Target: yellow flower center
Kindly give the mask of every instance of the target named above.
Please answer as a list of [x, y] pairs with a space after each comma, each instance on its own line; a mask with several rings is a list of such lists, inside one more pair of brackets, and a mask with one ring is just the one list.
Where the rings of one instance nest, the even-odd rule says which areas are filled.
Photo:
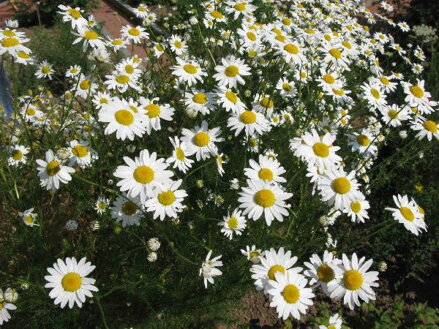
[[203, 93], [198, 93], [194, 95], [192, 99], [195, 103], [200, 104], [206, 104], [208, 101], [207, 96]]
[[174, 42], [174, 46], [178, 49], [182, 48], [182, 44], [181, 41], [177, 40], [175, 41]]
[[23, 153], [19, 150], [14, 150], [11, 154], [12, 158], [15, 160], [21, 160], [23, 157]]
[[16, 35], [15, 32], [14, 32], [11, 30], [5, 30], [1, 32], [3, 33], [2, 34], [8, 37], [12, 37]]
[[282, 87], [283, 90], [289, 92], [287, 91], [291, 91], [292, 88], [290, 84], [286, 83], [284, 83], [283, 82]]
[[122, 45], [122, 40], [120, 39], [116, 39], [112, 41], [112, 44], [117, 46]]
[[88, 151], [87, 147], [86, 147], [82, 145], [78, 144], [79, 145], [75, 145], [72, 149], [72, 153], [77, 157], [84, 157], [88, 155]]
[[33, 108], [29, 108], [26, 110], [26, 114], [32, 116], [33, 116], [37, 113], [36, 112]]
[[370, 91], [370, 92], [375, 99], [380, 99], [381, 96], [379, 91], [377, 89], [373, 88]]
[[252, 41], [256, 41], [257, 37], [256, 39], [256, 35], [252, 32], [247, 32], [247, 34], [246, 34], [249, 40], [250, 39]]
[[259, 257], [260, 255], [260, 253], [256, 251], [253, 251], [249, 253], [250, 258]]
[[46, 167], [46, 171], [49, 176], [54, 176], [59, 172], [61, 168], [60, 167], [60, 163], [56, 161], [52, 161], [48, 163]]
[[70, 272], [63, 277], [61, 281], [61, 284], [64, 290], [69, 292], [73, 292], [78, 290], [81, 286], [81, 278], [79, 274], [74, 272]]
[[270, 207], [275, 203], [276, 199], [274, 194], [271, 190], [267, 189], [262, 189], [255, 193], [254, 198], [255, 203], [260, 206], [265, 208]]
[[49, 74], [51, 70], [52, 69], [48, 66], [47, 65], [43, 66], [41, 70], [43, 74]]
[[163, 45], [159, 44], [157, 44], [155, 48], [159, 51], [162, 52], [164, 52], [165, 49], [164, 49]]
[[339, 59], [343, 56], [342, 55], [339, 49], [333, 48], [329, 50], [330, 55], [333, 57], [337, 59]]
[[79, 84], [81, 85], [79, 85], [82, 90], [86, 90], [90, 88], [90, 81], [88, 80], [84, 80]]
[[127, 202], [124, 202], [121, 208], [122, 212], [126, 215], [130, 216], [136, 213], [137, 209], [137, 208], [136, 204], [130, 201], [125, 201]]
[[32, 216], [30, 215], [29, 215], [25, 217], [24, 222], [27, 224], [32, 224], [34, 220]]
[[244, 11], [246, 8], [246, 3], [242, 2], [240, 3], [238, 3], [234, 5], [234, 9], [238, 11]]
[[335, 325], [332, 325], [328, 326], [328, 328], [326, 329], [337, 329]]
[[134, 118], [133, 114], [128, 110], [122, 109], [115, 112], [115, 118], [118, 123], [124, 125], [128, 126], [132, 124], [134, 122]]
[[332, 89], [332, 90], [334, 93], [335, 94], [338, 96], [343, 96], [345, 94], [343, 89]]
[[176, 150], [176, 158], [180, 161], [184, 161], [185, 157], [184, 151], [179, 147], [177, 147]]
[[286, 302], [290, 304], [294, 304], [298, 301], [300, 296], [300, 292], [298, 288], [294, 285], [293, 284], [289, 284], [285, 286], [282, 292], [283, 297]]
[[326, 264], [323, 264], [317, 268], [317, 275], [320, 281], [327, 283], [334, 279], [335, 275], [334, 271], [333, 270], [330, 266]]
[[214, 10], [215, 11], [210, 12], [210, 15], [215, 18], [218, 19], [222, 19], [223, 17], [222, 13], [218, 11]]
[[299, 53], [299, 49], [296, 45], [292, 44], [287, 44], [284, 46], [284, 50], [291, 54], [297, 54]]
[[204, 147], [208, 145], [210, 141], [210, 139], [209, 135], [205, 132], [201, 132], [203, 131], [196, 133], [193, 138], [193, 142], [196, 146], [200, 147]]
[[362, 208], [361, 203], [357, 200], [358, 201], [351, 202], [350, 206], [351, 210], [355, 213], [359, 213], [360, 212]]
[[198, 71], [196, 66], [192, 64], [185, 64], [183, 67], [184, 71], [190, 74], [196, 74], [197, 72]]
[[226, 67], [225, 71], [225, 75], [228, 77], [234, 77], [238, 75], [239, 73], [239, 69], [238, 67], [234, 65], [229, 65], [231, 66]]
[[349, 180], [347, 178], [343, 177], [341, 177], [334, 179], [332, 182], [332, 187], [335, 192], [339, 194], [345, 194], [349, 192], [351, 188], [351, 184]]
[[147, 166], [139, 166], [134, 170], [133, 175], [134, 179], [138, 182], [142, 184], [147, 184], [153, 181], [155, 174], [153, 169]]
[[345, 48], [350, 49], [352, 48], [352, 45], [347, 41], [343, 41], [342, 44]]
[[132, 74], [134, 72], [134, 68], [133, 66], [128, 64], [128, 65], [125, 66], [125, 70], [128, 74]]
[[23, 51], [18, 51], [17, 54], [18, 57], [25, 59], [29, 59], [30, 57], [31, 56], [27, 53]]
[[328, 74], [326, 74], [323, 76], [323, 80], [327, 83], [329, 84], [333, 84], [335, 83], [335, 79], [332, 75]]
[[119, 83], [121, 84], [125, 84], [129, 82], [130, 80], [130, 78], [126, 75], [121, 75], [117, 76], [115, 80]]
[[0, 312], [4, 307], [3, 302], [0, 302]]
[[356, 138], [357, 141], [359, 145], [363, 146], [367, 146], [371, 143], [370, 142], [369, 138], [365, 135], [358, 135]]
[[175, 196], [172, 190], [167, 190], [169, 191], [162, 192], [157, 196], [159, 203], [160, 203], [165, 206], [168, 206], [174, 203], [175, 199]]
[[394, 109], [392, 109], [388, 111], [388, 116], [392, 119], [397, 119], [398, 117], [398, 112]]
[[286, 270], [284, 266], [280, 265], [273, 265], [269, 270], [267, 274], [270, 280], [276, 280], [275, 278], [275, 274], [276, 272], [280, 272], [284, 274], [286, 273]]
[[238, 98], [235, 93], [231, 91], [227, 91], [225, 94], [226, 98], [231, 102], [234, 104], [236, 104], [238, 100]]
[[268, 108], [273, 108], [274, 104], [272, 100], [268, 97], [264, 97], [261, 101], [260, 103], [263, 107], [267, 109]]
[[403, 217], [408, 221], [413, 222], [415, 218], [415, 216], [413, 212], [407, 207], [401, 207], [399, 210]]
[[84, 34], [85, 39], [90, 40], [94, 40], [98, 39], [98, 34], [95, 32], [91, 30], [87, 30]]
[[227, 220], [227, 224], [230, 229], [235, 230], [238, 226], [238, 219], [234, 216], [231, 217]]
[[287, 26], [291, 25], [292, 22], [291, 19], [287, 18], [283, 18], [282, 21], [283, 24]]
[[325, 144], [321, 142], [318, 142], [314, 144], [312, 148], [315, 155], [316, 155], [323, 158], [327, 157], [329, 154], [329, 147]]
[[418, 98], [422, 98], [424, 95], [424, 90], [420, 87], [416, 85], [414, 85], [410, 87], [410, 91], [414, 96]]
[[80, 11], [77, 10], [72, 8], [70, 8], [67, 10], [71, 17], [75, 18], [76, 19], [82, 18], [80, 17], [82, 16], [80, 12]]
[[160, 107], [156, 104], [152, 104], [154, 103], [148, 105], [144, 108], [147, 110], [147, 114], [150, 118], [154, 118], [159, 116], [161, 112], [161, 111]]
[[273, 171], [268, 168], [261, 168], [258, 173], [258, 177], [263, 180], [270, 181], [272, 181], [274, 176]]
[[355, 290], [360, 289], [363, 283], [363, 277], [361, 273], [359, 271], [355, 270], [350, 270], [346, 271], [343, 277], [343, 282], [347, 290]]
[[128, 34], [130, 34], [132, 36], [139, 36], [140, 34], [140, 30], [136, 28], [132, 28], [128, 30]]
[[427, 120], [422, 124], [425, 129], [434, 134], [438, 132], [438, 128], [436, 123], [435, 122], [431, 120]]
[[379, 78], [380, 82], [385, 85], [389, 85], [390, 83], [390, 81], [385, 77], [383, 76]]
[[250, 110], [246, 110], [248, 111], [244, 111], [240, 116], [240, 121], [244, 123], [245, 124], [252, 124], [256, 122], [257, 118], [256, 114], [252, 111]]

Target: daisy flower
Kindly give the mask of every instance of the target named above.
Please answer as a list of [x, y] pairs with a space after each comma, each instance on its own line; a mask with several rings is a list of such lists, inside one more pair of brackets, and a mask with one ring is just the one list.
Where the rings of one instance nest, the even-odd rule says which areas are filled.
[[146, 126], [145, 121], [146, 121], [145, 114], [139, 112], [137, 113], [130, 110], [129, 104], [126, 100], [115, 97], [108, 102], [101, 104], [102, 109], [98, 112], [99, 121], [109, 123], [105, 129], [105, 134], [108, 135], [116, 132], [116, 138], [123, 140], [127, 139], [134, 140], [134, 136], [142, 137], [146, 130]]
[[402, 107], [402, 108], [395, 104], [394, 104], [390, 106], [386, 106], [380, 109], [381, 114], [384, 121], [393, 127], [401, 126], [402, 125], [402, 121], [409, 119], [409, 117], [408, 112], [406, 107]]
[[322, 325], [319, 326], [319, 329], [342, 329], [342, 325], [343, 321], [339, 314], [333, 314], [329, 319], [329, 321], [328, 326]]
[[323, 136], [319, 136], [318, 132], [313, 128], [310, 132], [305, 132], [301, 137], [295, 138], [290, 142], [290, 147], [295, 156], [299, 157], [310, 164], [314, 164], [321, 168], [331, 168], [342, 161], [342, 158], [335, 153], [340, 147], [332, 145], [336, 139], [336, 136], [328, 132]]
[[47, 77], [50, 81], [52, 78], [52, 73], [53, 75], [55, 71], [53, 69], [51, 64], [50, 64], [45, 60], [37, 66], [37, 71], [35, 72], [35, 76], [38, 78], [45, 78]]
[[66, 77], [71, 78], [72, 78], [80, 74], [81, 72], [81, 67], [79, 65], [75, 65], [70, 67], [69, 68], [66, 73]]
[[10, 155], [8, 159], [8, 165], [18, 167], [19, 165], [24, 164], [27, 162], [27, 157], [25, 156], [29, 153], [30, 149], [22, 145], [14, 145], [9, 148]]
[[117, 184], [121, 191], [123, 192], [127, 191], [129, 197], [134, 198], [140, 196], [142, 204], [146, 202], [147, 199], [151, 194], [154, 188], [159, 188], [161, 184], [171, 183], [172, 171], [166, 170], [168, 166], [164, 159], [157, 159], [157, 155], [155, 151], [150, 154], [148, 150], [144, 149], [140, 153], [134, 160], [126, 156], [123, 158], [127, 166], [118, 166], [113, 175], [121, 179]]
[[230, 112], [238, 113], [244, 111], [246, 108], [245, 104], [243, 103], [237, 94], [237, 93], [230, 89], [224, 87], [220, 87], [220, 88], [216, 90], [216, 96], [218, 97], [217, 101], [219, 105], [226, 109], [227, 112], [232, 111]]
[[92, 297], [92, 292], [96, 292], [99, 290], [95, 285], [95, 280], [91, 278], [87, 277], [96, 267], [89, 262], [87, 262], [85, 257], [78, 262], [74, 257], [67, 257], [64, 262], [61, 258], [51, 267], [47, 268], [47, 270], [50, 275], [46, 275], [45, 279], [48, 283], [45, 284], [45, 288], [51, 289], [49, 295], [54, 301], [55, 305], [60, 304], [60, 308], [64, 308], [67, 304], [70, 309], [76, 304], [81, 307], [87, 297]]
[[263, 214], [267, 224], [269, 227], [275, 218], [282, 223], [284, 216], [288, 216], [288, 208], [291, 206], [284, 201], [294, 196], [293, 194], [284, 192], [279, 186], [271, 184], [266, 181], [256, 180], [258, 181], [247, 180], [248, 187], [243, 187], [238, 202], [240, 203], [239, 208], [244, 208], [243, 214], [252, 219], [255, 220], [259, 219]]
[[115, 201], [111, 209], [111, 217], [119, 222], [122, 222], [122, 227], [137, 225], [139, 225], [139, 221], [142, 216], [142, 214], [139, 208], [139, 198], [128, 198], [124, 192], [123, 196], [119, 196]]
[[430, 102], [431, 94], [424, 89], [425, 81], [421, 80], [417, 80], [417, 84], [412, 84], [402, 81], [401, 84], [403, 87], [406, 95], [405, 102], [409, 104], [410, 106], [418, 108], [421, 114], [427, 114], [434, 111], [433, 106], [436, 106], [438, 103], [431, 101]]
[[313, 294], [312, 289], [307, 287], [308, 280], [302, 275], [295, 272], [287, 271], [285, 274], [280, 272], [275, 273], [275, 280], [270, 280], [269, 283], [268, 293], [270, 297], [270, 307], [275, 307], [279, 317], [285, 320], [291, 315], [296, 319], [300, 321], [300, 314], [306, 314], [306, 310], [313, 304], [312, 299], [315, 295]]
[[173, 140], [170, 136], [169, 138], [174, 148], [173, 151], [172, 156], [165, 161], [169, 164], [173, 164], [173, 168], [176, 168], [182, 172], [186, 173], [188, 169], [192, 167], [193, 160], [188, 157], [193, 155], [195, 151], [189, 147], [186, 143], [180, 142], [179, 138], [175, 136]]
[[359, 194], [358, 187], [358, 183], [355, 177], [355, 171], [352, 171], [347, 175], [342, 167], [337, 169], [331, 168], [325, 172], [325, 174], [320, 176], [319, 180], [317, 181], [320, 192], [322, 196], [322, 200], [327, 202], [331, 205], [334, 205], [336, 209], [343, 209], [349, 207], [352, 201], [357, 201]]
[[70, 142], [70, 146], [69, 150], [71, 154], [70, 159], [69, 166], [73, 166], [74, 164], [78, 164], [80, 168], [85, 168], [91, 166], [91, 162], [96, 160], [98, 157], [97, 152], [92, 149], [88, 146], [88, 143], [84, 141], [80, 142], [74, 140]]
[[364, 223], [365, 219], [369, 219], [368, 213], [367, 211], [370, 207], [370, 205], [368, 201], [363, 196], [362, 198], [358, 198], [355, 200], [350, 202], [350, 203], [349, 207], [344, 208], [343, 211], [345, 213], [350, 217], [352, 222], [359, 222]]
[[197, 90], [199, 91], [187, 92], [185, 96], [185, 105], [189, 108], [201, 113], [201, 114], [205, 115], [211, 112], [214, 104], [214, 101], [212, 93], [206, 92], [203, 90]]
[[363, 95], [370, 105], [379, 109], [384, 107], [387, 104], [385, 96], [378, 84], [372, 84], [366, 83], [361, 87], [363, 90]]
[[350, 309], [353, 310], [355, 305], [360, 307], [360, 299], [367, 303], [371, 300], [375, 300], [375, 294], [371, 287], [378, 287], [378, 282], [374, 282], [378, 280], [378, 272], [374, 271], [368, 271], [374, 261], [371, 259], [365, 262], [365, 256], [358, 260], [357, 255], [354, 253], [351, 261], [344, 253], [342, 256], [342, 265], [335, 267], [336, 279], [328, 283], [328, 290], [331, 298], [337, 300], [343, 298], [344, 304], [347, 304]]
[[251, 168], [245, 168], [244, 173], [248, 178], [254, 181], [260, 180], [268, 182], [279, 183], [285, 183], [286, 179], [282, 176], [286, 171], [277, 160], [270, 157], [259, 155], [259, 163], [252, 159], [248, 160]]
[[61, 13], [63, 22], [70, 22], [72, 26], [73, 29], [78, 29], [87, 26], [87, 21], [82, 15], [82, 11], [79, 7], [73, 8], [69, 6], [61, 5], [57, 7], [61, 10], [57, 13]]
[[335, 279], [335, 273], [334, 268], [340, 265], [341, 261], [334, 257], [333, 253], [325, 250], [322, 259], [316, 254], [312, 255], [309, 262], [305, 262], [304, 264], [308, 269], [303, 273], [311, 279], [309, 283], [313, 288], [317, 287], [321, 287], [324, 293], [328, 294], [327, 284]]
[[237, 136], [244, 130], [247, 137], [252, 136], [256, 134], [262, 135], [263, 134], [271, 129], [270, 122], [266, 119], [264, 115], [258, 112], [250, 110], [238, 110], [232, 114], [227, 123], [228, 127], [235, 131], [235, 136]]
[[227, 214], [229, 215], [225, 217], [222, 219], [224, 220], [217, 224], [222, 227], [221, 228], [221, 232], [227, 237], [231, 240], [232, 240], [233, 236], [233, 234], [240, 235], [242, 234], [242, 232], [246, 227], [246, 222], [245, 218], [241, 215], [241, 211], [237, 209], [235, 209], [232, 214], [233, 215]]
[[102, 215], [107, 209], [110, 202], [111, 201], [107, 198], [103, 196], [99, 196], [96, 201], [95, 204], [94, 210], [100, 215]]
[[420, 116], [419, 116], [416, 121], [413, 122], [411, 126], [412, 129], [418, 132], [416, 136], [419, 140], [421, 140], [426, 137], [430, 142], [433, 138], [439, 139], [439, 134], [438, 127], [436, 122], [432, 120], [428, 120]]
[[117, 90], [122, 93], [124, 93], [129, 89], [127, 88], [131, 88], [139, 92], [141, 92], [141, 88], [137, 80], [137, 76], [133, 75], [128, 75], [124, 72], [115, 71], [110, 75], [106, 75], [107, 80], [103, 82], [107, 87], [110, 90]]
[[243, 1], [240, 0], [236, 1], [231, 1], [226, 3], [227, 5], [226, 9], [225, 9], [227, 13], [233, 14], [234, 20], [237, 20], [241, 15], [245, 17], [250, 16], [256, 9], [256, 7], [250, 3], [252, 1]]
[[38, 225], [36, 222], [37, 214], [33, 212], [34, 210], [34, 208], [29, 208], [31, 209], [28, 209], [23, 212], [19, 212], [18, 214], [21, 218], [24, 224], [29, 227], [38, 226]]
[[349, 137], [349, 144], [352, 148], [352, 151], [356, 152], [357, 151], [361, 153], [365, 153], [366, 152], [373, 155], [377, 153], [378, 149], [376, 145], [371, 143], [374, 139], [371, 132], [367, 130], [363, 129], [360, 133], [355, 133], [351, 135], [347, 136]]
[[194, 61], [186, 61], [178, 57], [176, 59], [178, 64], [171, 69], [173, 69], [173, 73], [179, 80], [183, 82], [187, 82], [188, 86], [191, 86], [197, 83], [197, 81], [204, 82], [202, 77], [208, 74], [200, 68], [199, 64]]
[[204, 160], [208, 158], [212, 155], [218, 155], [218, 150], [215, 142], [223, 141], [223, 138], [219, 137], [221, 132], [220, 128], [209, 129], [207, 121], [203, 121], [201, 126], [197, 126], [192, 130], [187, 129], [183, 127], [181, 141], [186, 143], [194, 152], [196, 156], [197, 161]]
[[393, 196], [396, 208], [387, 207], [385, 210], [391, 211], [394, 219], [400, 223], [404, 225], [405, 228], [417, 236], [422, 230], [427, 230], [427, 228], [424, 220], [424, 216], [421, 211], [419, 207], [414, 200], [410, 200], [406, 195], [402, 196], [398, 194]]
[[232, 56], [226, 59], [224, 57], [222, 60], [222, 65], [218, 65], [214, 68], [217, 73], [213, 76], [218, 82], [220, 86], [232, 88], [237, 86], [238, 83], [244, 85], [245, 83], [244, 79], [241, 77], [250, 75], [250, 66], [246, 65], [244, 61], [238, 58]]
[[185, 206], [182, 203], [187, 194], [185, 190], [177, 189], [182, 185], [182, 180], [178, 180], [178, 181], [161, 184], [154, 189], [150, 199], [146, 201], [145, 206], [149, 212], [153, 212], [153, 220], [159, 217], [162, 222], [166, 216], [172, 218], [177, 218], [179, 212], [182, 212]]
[[159, 131], [161, 128], [161, 123], [160, 125], [161, 120], [172, 121], [172, 117], [175, 111], [170, 105], [166, 104], [158, 105], [158, 97], [151, 100], [147, 99], [141, 96], [139, 100], [141, 106], [145, 111], [146, 116], [146, 120], [144, 120], [146, 128], [148, 135], [150, 134], [152, 130]]
[[41, 181], [40, 185], [48, 190], [52, 190], [53, 191], [59, 189], [60, 183], [67, 184], [71, 179], [70, 174], [76, 172], [72, 167], [62, 165], [60, 160], [56, 158], [52, 150], [48, 150], [45, 155], [45, 161], [40, 159], [36, 160], [38, 166], [37, 170], [39, 171], [38, 176], [40, 177]]
[[182, 55], [184, 53], [187, 51], [187, 47], [185, 42], [178, 36], [176, 35], [172, 35], [169, 41], [169, 44], [172, 51], [178, 56]]
[[303, 268], [297, 267], [293, 267], [297, 261], [297, 257], [291, 257], [291, 251], [286, 252], [282, 246], [277, 252], [272, 247], [269, 251], [265, 251], [262, 255], [259, 256], [260, 264], [255, 264], [251, 266], [250, 272], [252, 272], [252, 279], [256, 281], [254, 283], [258, 291], [264, 290], [265, 291], [270, 288], [268, 286], [269, 280], [276, 280], [275, 274], [278, 273], [286, 274], [287, 270], [297, 273], [301, 272]]
[[2, 289], [0, 289], [0, 325], [2, 325], [10, 320], [11, 316], [10, 317], [9, 311], [16, 310], [17, 307], [12, 303], [8, 301], [4, 294]]
[[207, 290], [208, 283], [214, 284], [214, 277], [216, 277], [222, 275], [222, 271], [217, 268], [218, 267], [224, 266], [223, 265], [222, 261], [218, 260], [223, 256], [220, 255], [211, 259], [210, 259], [212, 252], [212, 250], [210, 250], [207, 255], [205, 259], [202, 263], [199, 273], [200, 276], [203, 276], [205, 289], [206, 288]]
[[275, 54], [282, 56], [286, 62], [291, 64], [293, 63], [298, 65], [301, 66], [302, 64], [307, 62], [306, 58], [303, 54], [302, 46], [295, 42], [288, 42], [286, 43], [277, 45], [277, 53]]
[[77, 33], [72, 33], [78, 36], [78, 38], [73, 41], [73, 44], [76, 44], [82, 41], [84, 42], [83, 45], [83, 49], [85, 52], [90, 44], [91, 49], [97, 50], [99, 53], [106, 52], [105, 43], [103, 40], [96, 31], [93, 30], [88, 27], [80, 27], [77, 31], [79, 32]]
[[147, 39], [149, 36], [145, 29], [139, 26], [134, 27], [129, 25], [127, 25], [122, 27], [121, 32], [122, 38], [126, 40], [131, 41], [135, 44], [137, 44], [141, 43], [142, 39]]
[[261, 249], [257, 249], [255, 245], [252, 245], [251, 247], [247, 245], [246, 248], [247, 249], [241, 249], [241, 253], [250, 261], [254, 264], [256, 264], [260, 263], [260, 258], [263, 254], [262, 250]]

